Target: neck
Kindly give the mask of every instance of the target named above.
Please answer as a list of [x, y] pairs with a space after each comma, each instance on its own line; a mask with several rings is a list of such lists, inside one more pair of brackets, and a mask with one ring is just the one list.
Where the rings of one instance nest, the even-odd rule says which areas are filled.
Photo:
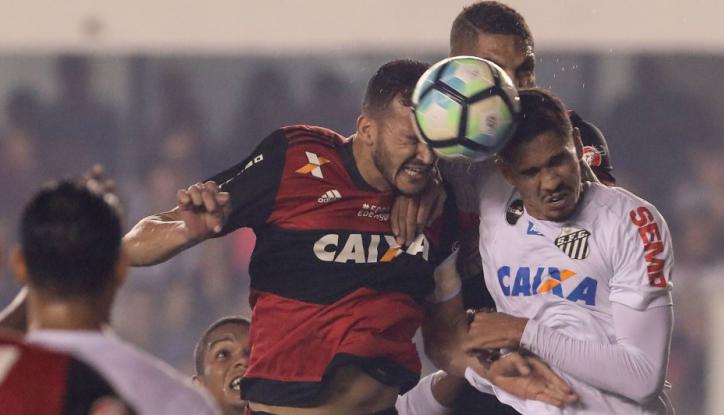
[[104, 306], [105, 302], [101, 298], [93, 299], [61, 299], [53, 298], [31, 290], [28, 296], [29, 329], [87, 330], [100, 331], [103, 326], [108, 324], [110, 317], [110, 306]]
[[240, 406], [232, 405], [226, 405], [222, 408], [223, 412], [223, 415], [243, 415], [246, 407], [246, 405], [244, 404]]
[[361, 140], [357, 139], [357, 137], [353, 137], [352, 148], [356, 166], [362, 177], [370, 186], [379, 191], [388, 191], [392, 190], [392, 187], [388, 181], [376, 166], [374, 162], [372, 151], [369, 146], [365, 145]]

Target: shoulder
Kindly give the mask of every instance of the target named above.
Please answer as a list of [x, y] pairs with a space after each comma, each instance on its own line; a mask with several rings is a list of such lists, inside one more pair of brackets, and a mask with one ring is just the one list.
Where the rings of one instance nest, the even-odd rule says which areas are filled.
[[661, 215], [655, 206], [646, 200], [623, 188], [619, 187], [611, 187], [596, 183], [585, 183], [586, 191], [589, 195], [588, 203], [593, 207], [597, 215], [603, 214], [610, 217], [619, 218], [623, 221], [628, 222], [635, 216], [644, 211], [649, 212], [652, 216], [661, 217]]
[[109, 352], [113, 353], [117, 353], [118, 357], [124, 357], [118, 360], [135, 365], [139, 371], [145, 371], [147, 375], [152, 374], [154, 378], [159, 380], [164, 379], [168, 381], [182, 385], [186, 384], [180, 374], [168, 364], [131, 344], [119, 339], [112, 337], [108, 337]]
[[[165, 362], [153, 356], [122, 340], [108, 336], [109, 352], [116, 353], [118, 368], [118, 376], [122, 371], [128, 374], [137, 381], [142, 383], [144, 387], [155, 391], [150, 395], [173, 397], [173, 401], [183, 402], [205, 408], [214, 406], [203, 391], [193, 385], [188, 378]], [[130, 382], [133, 379], [125, 379]]]
[[277, 130], [278, 137], [284, 141], [284, 144], [287, 162], [295, 166], [300, 162], [306, 163], [310, 163], [316, 166], [320, 166], [326, 164], [331, 161], [341, 161], [343, 150], [350, 141], [350, 140], [331, 130], [321, 127], [305, 125], [295, 125], [291, 126], [287, 126]]
[[335, 148], [347, 142], [346, 138], [332, 130], [322, 127], [306, 125], [292, 125], [281, 128], [280, 130], [287, 139], [289, 145], [319, 144], [320, 145]]
[[351, 162], [351, 140], [331, 130], [320, 127], [304, 125], [287, 126], [280, 130], [284, 135], [286, 142], [285, 169], [288, 175], [298, 178], [307, 178], [311, 176], [317, 179], [325, 178], [328, 172], [333, 172], [346, 176], [344, 166]]
[[5, 333], [0, 333], [0, 347], [2, 347], [8, 361], [20, 361], [21, 359], [38, 363], [43, 362], [52, 361], [56, 363], [52, 367], [59, 367], [58, 362], [62, 360], [71, 361], [71, 356], [65, 353], [44, 348], [42, 345], [31, 344], [24, 341], [13, 334]]

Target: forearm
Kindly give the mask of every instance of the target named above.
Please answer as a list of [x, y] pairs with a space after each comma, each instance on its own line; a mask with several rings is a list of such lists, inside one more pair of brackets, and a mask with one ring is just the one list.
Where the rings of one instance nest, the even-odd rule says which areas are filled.
[[580, 161], [581, 171], [582, 181], [594, 182], [595, 183], [600, 183], [600, 181], [592, 169], [589, 164], [584, 161]]
[[189, 237], [183, 222], [172, 211], [147, 217], [138, 222], [123, 238], [123, 247], [130, 260], [132, 266], [149, 266], [163, 262], [199, 242], [193, 240]]
[[425, 352], [432, 362], [439, 368], [453, 375], [463, 377], [469, 356], [463, 350], [461, 346], [466, 334], [466, 318], [461, 296], [457, 295], [450, 300], [432, 305], [422, 326]]
[[[645, 403], [660, 393], [664, 383], [668, 354], [671, 326], [673, 318], [670, 307], [660, 307], [644, 312], [636, 311], [619, 313], [619, 326], [623, 317], [634, 322], [626, 329], [617, 331], [617, 342], [613, 344], [587, 341], [575, 339], [534, 321], [530, 321], [526, 327], [520, 345], [538, 355], [550, 365], [599, 389], [620, 395], [641, 403]], [[636, 317], [636, 313], [647, 313], [646, 317], [642, 319]]]
[[454, 405], [466, 382], [464, 378], [451, 375], [441, 371], [430, 376], [433, 376], [431, 389], [432, 395], [439, 404], [447, 408], [452, 408]]
[[457, 269], [458, 253], [456, 252], [451, 255], [436, 268], [434, 273], [435, 289], [430, 299], [431, 303], [427, 311], [426, 318], [422, 326], [425, 351], [428, 356], [436, 366], [451, 375], [463, 378], [467, 367], [476, 367], [482, 374], [486, 371], [475, 356], [466, 352], [463, 346], [468, 335], [469, 323], [461, 294], [462, 282]]

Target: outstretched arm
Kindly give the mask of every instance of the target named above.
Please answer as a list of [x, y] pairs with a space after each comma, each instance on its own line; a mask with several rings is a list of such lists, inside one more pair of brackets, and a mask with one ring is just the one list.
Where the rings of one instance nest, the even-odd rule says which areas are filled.
[[129, 231], [123, 238], [123, 246], [133, 266], [144, 266], [157, 264], [170, 258], [182, 251], [208, 238], [220, 233], [228, 217], [230, 209], [229, 194], [220, 191], [218, 185], [212, 181], [204, 183], [197, 183], [184, 190], [180, 190], [177, 194], [177, 205], [173, 210], [144, 218]]

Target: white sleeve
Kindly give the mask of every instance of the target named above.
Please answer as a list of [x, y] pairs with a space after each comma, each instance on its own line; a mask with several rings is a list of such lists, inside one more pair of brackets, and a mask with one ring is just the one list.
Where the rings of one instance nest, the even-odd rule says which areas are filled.
[[671, 237], [666, 223], [655, 207], [645, 202], [627, 212], [626, 216], [613, 233], [615, 239], [609, 244], [615, 250], [611, 252], [613, 275], [610, 281], [610, 300], [640, 310], [652, 307], [672, 305], [671, 290], [671, 273], [674, 261]]
[[616, 338], [615, 343], [599, 343], [575, 339], [530, 319], [526, 326], [521, 341], [521, 346], [536, 354], [552, 366], [596, 388], [623, 396], [642, 404], [659, 395], [663, 389], [667, 367], [673, 321], [673, 306], [667, 306], [639, 310], [620, 304], [612, 303], [614, 329]]
[[399, 415], [446, 415], [452, 413], [452, 408], [448, 408], [440, 404], [434, 397], [432, 393], [432, 386], [441, 376], [445, 376], [445, 372], [439, 371], [422, 378], [416, 386], [403, 395], [398, 396], [395, 407]]

